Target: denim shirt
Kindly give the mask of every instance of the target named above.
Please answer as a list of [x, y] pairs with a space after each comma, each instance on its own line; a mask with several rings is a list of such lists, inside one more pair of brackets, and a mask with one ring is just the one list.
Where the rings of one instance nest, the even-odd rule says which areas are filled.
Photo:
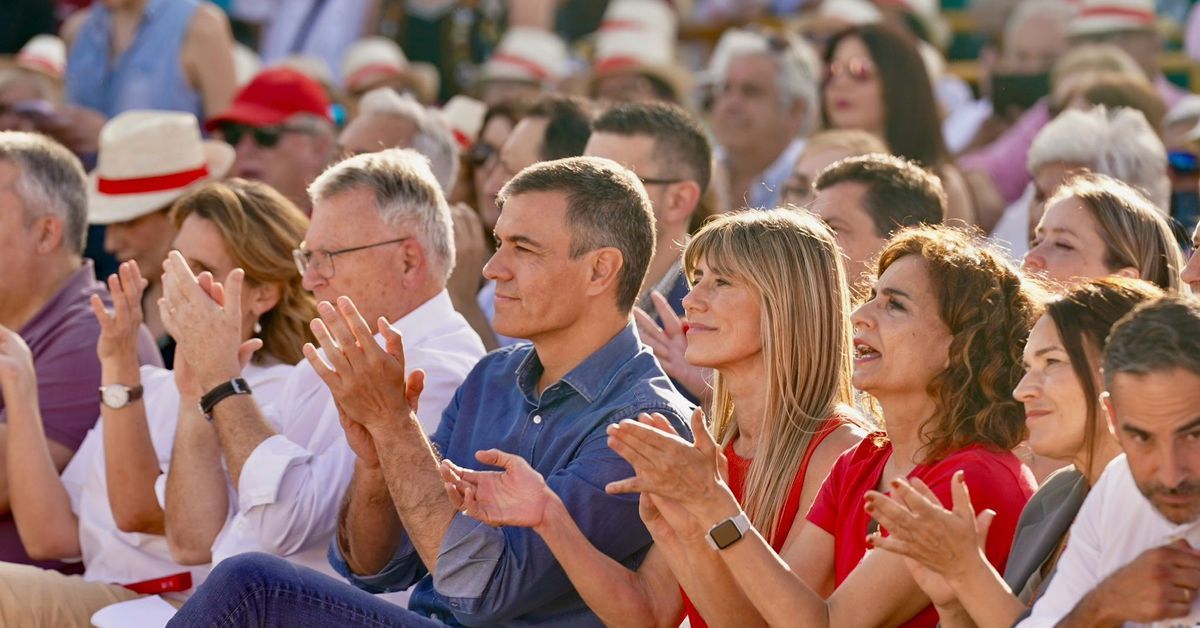
[[[660, 412], [690, 440], [686, 419], [690, 406], [672, 386], [654, 357], [629, 325], [564, 377], [538, 394], [537, 383], [544, 370], [532, 345], [524, 343], [497, 350], [484, 358], [468, 376], [446, 409], [432, 442], [440, 453], [463, 467], [484, 469], [474, 458], [475, 451], [493, 448], [520, 455], [545, 477], [549, 487], [561, 498], [577, 525], [595, 547], [630, 569], [637, 569], [652, 541], [638, 515], [638, 495], [607, 495], [605, 484], [633, 475], [632, 467], [607, 446], [606, 426], [644, 413]], [[599, 619], [588, 609], [543, 540], [529, 527], [491, 527], [460, 513], [454, 517], [441, 545], [436, 576], [430, 577], [412, 544], [406, 537], [388, 565], [375, 576], [354, 576], [346, 565], [335, 538], [329, 551], [331, 565], [360, 589], [375, 593], [405, 589], [416, 583], [408, 608], [450, 624], [523, 626], [538, 625], [601, 626]]]

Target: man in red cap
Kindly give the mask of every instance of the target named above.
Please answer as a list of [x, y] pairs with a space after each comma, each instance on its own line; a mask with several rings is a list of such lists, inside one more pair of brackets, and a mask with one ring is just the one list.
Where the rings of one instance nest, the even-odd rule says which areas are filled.
[[309, 211], [310, 203], [306, 188], [334, 157], [335, 131], [329, 115], [329, 102], [321, 84], [293, 69], [276, 67], [262, 71], [238, 93], [229, 109], [208, 120], [206, 128], [236, 148], [236, 161], [232, 171], [233, 176], [262, 181], [272, 186], [299, 206]]

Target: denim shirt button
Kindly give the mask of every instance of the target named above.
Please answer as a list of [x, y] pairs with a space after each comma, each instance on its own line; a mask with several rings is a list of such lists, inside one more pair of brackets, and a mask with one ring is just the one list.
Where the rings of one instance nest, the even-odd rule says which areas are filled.
[[539, 426], [542, 422], [542, 417], [539, 415], [535, 415], [532, 420], [534, 424], [538, 424]]

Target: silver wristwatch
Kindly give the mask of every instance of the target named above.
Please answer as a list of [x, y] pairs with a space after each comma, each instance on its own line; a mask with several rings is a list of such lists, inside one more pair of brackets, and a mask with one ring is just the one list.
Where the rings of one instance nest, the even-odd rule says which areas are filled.
[[119, 384], [108, 384], [99, 388], [102, 403], [106, 406], [113, 409], [121, 409], [142, 398], [143, 388], [140, 384], [132, 387]]
[[705, 537], [712, 549], [722, 550], [727, 548], [743, 538], [746, 533], [752, 526], [745, 512], [741, 511], [736, 515], [725, 520], [713, 526]]

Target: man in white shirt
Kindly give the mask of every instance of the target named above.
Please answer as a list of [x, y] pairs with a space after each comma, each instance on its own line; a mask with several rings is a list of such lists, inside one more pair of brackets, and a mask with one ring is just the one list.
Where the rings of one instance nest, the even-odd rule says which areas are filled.
[[[166, 489], [167, 536], [177, 558], [216, 563], [232, 555], [248, 551], [265, 551], [331, 573], [324, 554], [334, 531], [339, 504], [354, 469], [354, 458], [329, 391], [307, 363], [299, 364], [270, 413], [264, 413], [249, 395], [238, 394], [237, 343], [230, 340], [232, 319], [206, 297], [182, 259], [173, 254], [167, 263], [167, 307], [178, 329], [179, 349], [209, 397], [212, 430], [183, 445], [218, 451], [229, 478], [208, 468], [172, 466]], [[325, 171], [310, 187], [314, 210], [306, 241], [296, 253], [298, 267], [323, 308], [343, 295], [353, 299], [370, 321], [384, 318], [405, 337], [409, 368], [425, 370], [425, 385], [417, 415], [425, 430], [435, 430], [443, 409], [484, 350], [477, 335], [453, 308], [444, 286], [455, 261], [449, 207], [424, 157], [410, 150], [393, 149], [349, 158]], [[226, 513], [203, 508], [205, 494], [227, 490], [226, 481], [232, 484], [231, 508], [237, 511], [225, 527]]]
[[1084, 502], [1069, 533], [1069, 541], [1048, 588], [1021, 626], [1109, 626], [1167, 621], [1161, 625], [1195, 625], [1200, 619], [1200, 605], [1195, 602], [1200, 582], [1200, 538], [1200, 302], [1180, 297], [1166, 297], [1140, 307], [1114, 327], [1104, 354], [1106, 392], [1103, 399], [1112, 429], [1126, 453], [1111, 463]]

